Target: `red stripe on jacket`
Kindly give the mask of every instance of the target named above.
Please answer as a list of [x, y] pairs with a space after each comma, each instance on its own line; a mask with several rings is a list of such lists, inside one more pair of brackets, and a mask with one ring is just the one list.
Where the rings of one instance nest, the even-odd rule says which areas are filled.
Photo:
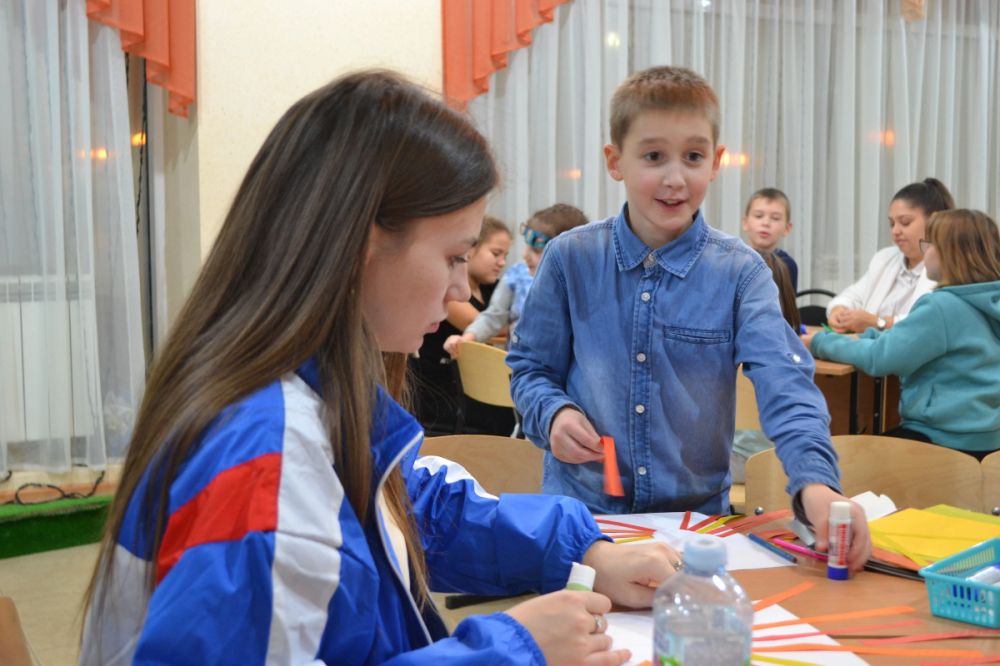
[[281, 465], [281, 453], [272, 453], [263, 455], [221, 472], [198, 493], [170, 516], [156, 560], [156, 581], [158, 585], [187, 549], [206, 543], [238, 540], [251, 531], [274, 531], [277, 526], [278, 500]]

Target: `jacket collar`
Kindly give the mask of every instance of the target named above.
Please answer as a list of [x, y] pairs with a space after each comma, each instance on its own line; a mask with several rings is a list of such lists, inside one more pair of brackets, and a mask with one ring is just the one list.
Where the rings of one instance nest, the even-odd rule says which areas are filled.
[[631, 229], [627, 220], [627, 202], [613, 222], [614, 238], [617, 266], [620, 271], [631, 270], [639, 266], [651, 252], [655, 261], [665, 270], [681, 278], [686, 276], [708, 243], [709, 229], [700, 210], [696, 213], [693, 223], [675, 240], [654, 251], [642, 242]]

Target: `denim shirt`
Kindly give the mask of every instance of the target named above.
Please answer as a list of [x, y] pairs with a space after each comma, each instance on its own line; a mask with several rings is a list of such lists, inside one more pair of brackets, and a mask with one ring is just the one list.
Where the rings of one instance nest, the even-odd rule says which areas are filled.
[[[839, 472], [829, 433], [829, 417], [825, 401], [812, 379], [815, 363], [781, 315], [776, 284], [760, 256], [737, 239], [707, 226], [700, 211], [684, 234], [654, 252], [635, 236], [626, 219], [627, 205], [619, 215], [567, 231], [551, 241], [543, 255], [507, 360], [513, 371], [511, 391], [527, 437], [545, 450], [543, 491], [580, 498], [594, 512], [613, 513], [696, 510], [708, 513], [729, 513], [729, 457], [734, 435], [736, 370], [741, 363], [755, 388], [764, 433], [774, 442], [789, 479], [788, 492], [793, 496], [808, 483], [821, 483], [839, 491]], [[619, 498], [603, 494], [603, 463], [569, 464], [557, 460], [548, 449], [548, 437], [555, 412], [569, 405], [585, 413], [599, 434], [614, 436], [625, 495]]]

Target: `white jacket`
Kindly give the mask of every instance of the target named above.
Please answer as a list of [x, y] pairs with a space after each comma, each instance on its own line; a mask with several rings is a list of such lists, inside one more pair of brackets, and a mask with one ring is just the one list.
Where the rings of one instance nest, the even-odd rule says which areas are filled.
[[[879, 307], [888, 296], [898, 275], [905, 267], [905, 257], [895, 245], [880, 250], [874, 255], [866, 272], [858, 281], [851, 285], [829, 302], [826, 310], [828, 317], [834, 308], [841, 306], [851, 309], [862, 309], [868, 312], [877, 314]], [[936, 282], [927, 278], [925, 266], [921, 264], [919, 270], [919, 278], [913, 293], [904, 301], [893, 315], [895, 323], [902, 320], [921, 296], [928, 293], [936, 286]]]

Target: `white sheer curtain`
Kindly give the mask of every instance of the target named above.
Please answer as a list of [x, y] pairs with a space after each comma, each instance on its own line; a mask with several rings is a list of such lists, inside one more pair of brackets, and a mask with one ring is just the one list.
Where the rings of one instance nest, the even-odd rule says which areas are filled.
[[491, 212], [514, 226], [555, 200], [575, 204], [595, 219], [616, 213], [624, 199], [623, 189], [605, 174], [601, 149], [608, 140], [607, 107], [612, 90], [628, 73], [654, 65], [672, 64], [691, 67], [706, 77], [719, 95], [722, 111], [721, 141], [731, 152], [703, 207], [711, 225], [737, 235], [746, 199], [759, 187], [776, 186], [790, 195], [794, 228], [784, 246], [800, 263], [799, 286], [839, 290], [858, 277], [877, 248], [890, 244], [885, 212], [893, 192], [911, 182], [935, 175], [951, 189], [959, 206], [983, 209], [995, 217], [1000, 210], [1000, 3], [990, 0], [927, 0], [925, 18], [909, 24], [900, 15], [899, 0], [578, 0], [558, 8], [557, 21], [537, 28], [531, 48], [513, 53], [510, 67], [494, 76], [490, 92], [472, 102], [470, 111], [495, 146], [505, 174], [505, 186], [491, 204]]
[[76, 464], [103, 468], [108, 461], [123, 456], [144, 379], [145, 363], [142, 341], [134, 202], [124, 60], [117, 31], [87, 21], [84, 0], [6, 0], [0, 4], [0, 127], [0, 471], [27, 469], [63, 471]]

